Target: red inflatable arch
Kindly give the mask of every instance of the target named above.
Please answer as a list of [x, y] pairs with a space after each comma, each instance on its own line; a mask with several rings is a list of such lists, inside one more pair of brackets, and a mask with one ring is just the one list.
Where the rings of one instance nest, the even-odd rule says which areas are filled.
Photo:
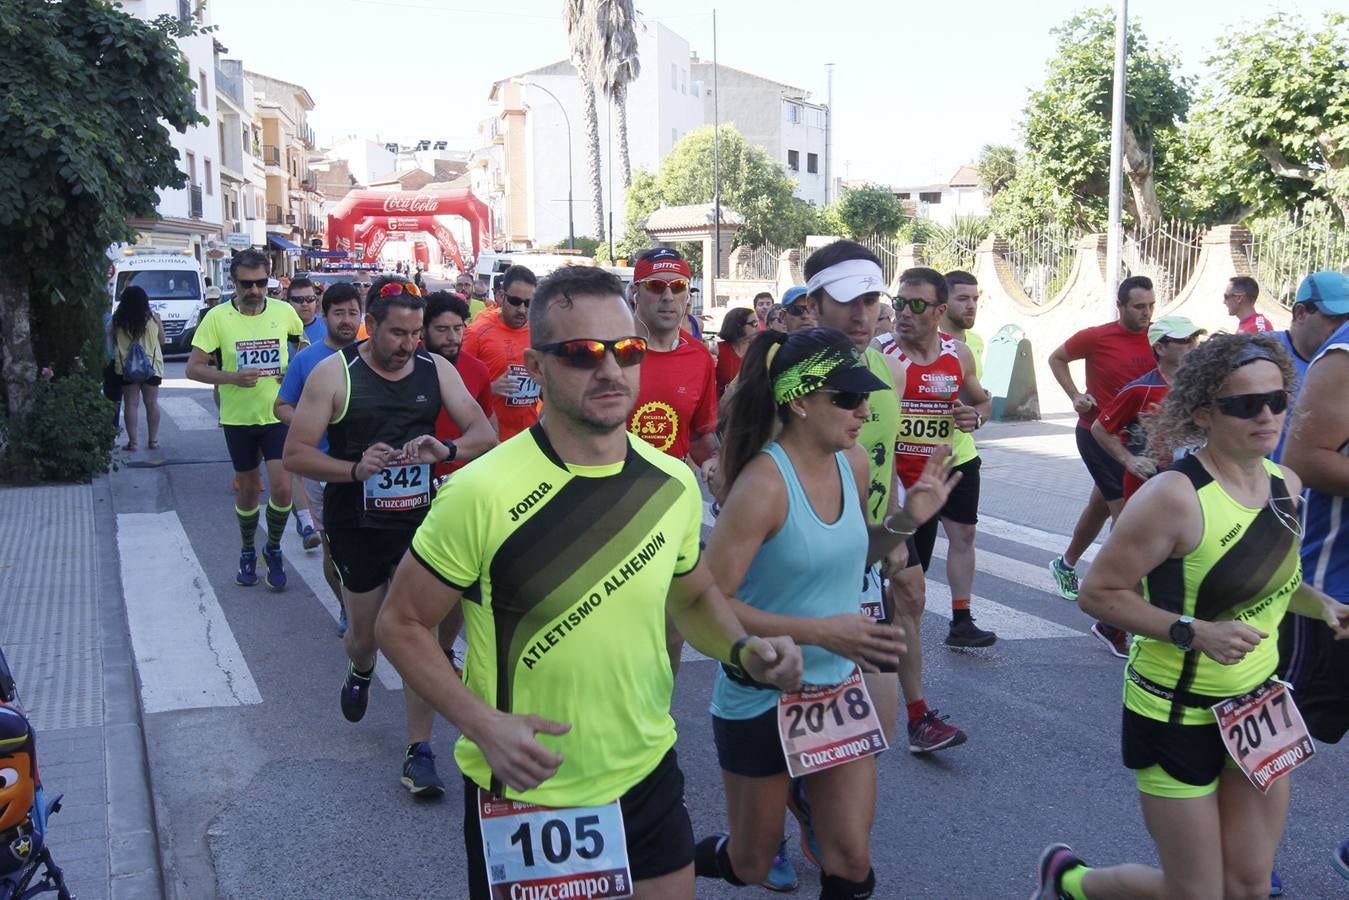
[[462, 271], [467, 269], [458, 244], [452, 233], [432, 215], [412, 216], [372, 216], [362, 219], [352, 232], [349, 246], [334, 248], [346, 250], [354, 261], [369, 263], [376, 261], [390, 233], [426, 232], [436, 239], [444, 255], [454, 260], [457, 268]]
[[[353, 189], [342, 199], [328, 216], [327, 238], [329, 250], [353, 251], [356, 240], [355, 233], [358, 225], [367, 227], [366, 219], [420, 219], [418, 230], [430, 232], [444, 248], [448, 242], [456, 251], [450, 253], [463, 268], [458, 258], [457, 247], [449, 231], [435, 222], [435, 216], [456, 215], [470, 223], [473, 256], [490, 248], [490, 210], [467, 187], [437, 192], [411, 191], [380, 191], [364, 189]], [[368, 249], [373, 242], [382, 245], [383, 241], [375, 238], [376, 231], [388, 231], [387, 223], [376, 222], [367, 234], [373, 239], [366, 242], [365, 261], [374, 261]]]

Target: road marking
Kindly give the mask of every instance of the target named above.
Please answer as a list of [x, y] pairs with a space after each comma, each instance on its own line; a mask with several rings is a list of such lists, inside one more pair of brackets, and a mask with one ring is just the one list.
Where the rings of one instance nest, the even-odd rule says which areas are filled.
[[122, 580], [130, 633], [140, 679], [144, 709], [148, 713], [185, 709], [234, 706], [261, 703], [261, 696], [206, 575], [175, 512], [118, 514], [117, 533]]
[[[1057, 554], [1062, 554], [1068, 544], [1070, 537], [993, 517], [980, 513], [977, 531], [994, 537], [1029, 546]], [[1091, 545], [1080, 558], [1085, 561], [1091, 561], [1102, 546], [1099, 540]]]
[[[1085, 633], [976, 595], [971, 600], [971, 610], [975, 613], [980, 627], [996, 632], [999, 640], [1013, 640], [1078, 637]], [[950, 607], [951, 599], [950, 589], [946, 584], [929, 579], [926, 584], [926, 599], [925, 612], [950, 620], [952, 615]]]
[[[324, 576], [321, 549], [305, 551], [298, 533], [294, 530], [293, 517], [282, 540], [283, 554], [287, 567], [296, 572], [327, 611], [335, 626], [340, 616], [340, 608]], [[380, 653], [376, 659], [375, 673], [382, 686], [389, 690], [401, 690], [404, 684], [394, 666]], [[466, 647], [462, 634], [455, 641], [455, 652], [463, 659]], [[332, 633], [335, 643], [341, 643], [334, 629]]]
[[217, 416], [190, 397], [174, 396], [166, 396], [161, 392], [159, 403], [162, 412], [168, 414], [178, 429], [185, 431], [197, 431], [214, 430], [218, 428]]
[[1063, 459], [1078, 459], [1080, 455], [1078, 451], [1075, 431], [1049, 435], [1018, 435], [979, 441], [980, 450], [986, 447], [996, 450], [1018, 453], [1028, 453], [1042, 458]]
[[[995, 553], [979, 547], [976, 537], [976, 573], [989, 575], [1046, 593], [1058, 597], [1057, 582], [1047, 566], [1027, 562]], [[939, 537], [934, 547], [932, 559], [946, 561], [950, 547], [944, 538]]]

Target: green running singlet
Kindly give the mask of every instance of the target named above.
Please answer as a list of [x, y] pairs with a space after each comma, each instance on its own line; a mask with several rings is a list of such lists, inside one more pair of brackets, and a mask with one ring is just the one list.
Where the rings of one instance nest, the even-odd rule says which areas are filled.
[[881, 524], [888, 510], [894, 479], [894, 457], [900, 417], [900, 405], [894, 379], [884, 356], [874, 347], [868, 347], [865, 352], [865, 360], [870, 371], [884, 382], [891, 390], [871, 393], [868, 399], [870, 415], [859, 431], [858, 442], [867, 451], [869, 458], [870, 482], [864, 511], [870, 524]]
[[1144, 717], [1176, 724], [1214, 724], [1211, 703], [1248, 692], [1273, 675], [1278, 661], [1278, 627], [1302, 578], [1298, 536], [1294, 531], [1299, 514], [1277, 464], [1264, 459], [1271, 486], [1271, 500], [1258, 510], [1242, 506], [1229, 496], [1193, 454], [1172, 466], [1191, 480], [1201, 506], [1205, 528], [1198, 547], [1183, 557], [1167, 559], [1143, 578], [1144, 596], [1153, 606], [1206, 621], [1239, 620], [1270, 635], [1236, 665], [1221, 665], [1196, 649], [1184, 653], [1170, 643], [1135, 635], [1125, 676], [1124, 705]]

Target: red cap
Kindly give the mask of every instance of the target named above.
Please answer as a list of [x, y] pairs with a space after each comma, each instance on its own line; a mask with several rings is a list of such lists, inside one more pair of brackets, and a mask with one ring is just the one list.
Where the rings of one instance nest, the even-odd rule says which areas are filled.
[[691, 277], [691, 271], [688, 263], [679, 252], [671, 248], [658, 248], [643, 255], [634, 268], [634, 280], [639, 282], [656, 276], [671, 277], [678, 276], [687, 279]]

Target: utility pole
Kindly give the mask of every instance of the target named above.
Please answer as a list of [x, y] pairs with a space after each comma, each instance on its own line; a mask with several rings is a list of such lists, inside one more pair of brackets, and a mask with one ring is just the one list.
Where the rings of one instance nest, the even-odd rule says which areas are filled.
[[[712, 304], [716, 305], [716, 281], [720, 276], [721, 240], [721, 210], [719, 156], [719, 98], [716, 10], [712, 10], [713, 36], [714, 121], [714, 259], [712, 267], [711, 287], [705, 296], [710, 296]], [[704, 260], [704, 272], [709, 271]]]
[[1105, 303], [1113, 309], [1121, 273], [1122, 241], [1122, 178], [1123, 132], [1126, 113], [1128, 0], [1116, 0], [1116, 35], [1109, 185], [1109, 203], [1107, 245], [1106, 283], [1108, 291]]
[[825, 124], [825, 183], [824, 202], [827, 207], [830, 201], [832, 173], [831, 167], [832, 131], [832, 115], [833, 111], [832, 96], [832, 87], [833, 73], [835, 64], [826, 62], [827, 78], [827, 94]]

